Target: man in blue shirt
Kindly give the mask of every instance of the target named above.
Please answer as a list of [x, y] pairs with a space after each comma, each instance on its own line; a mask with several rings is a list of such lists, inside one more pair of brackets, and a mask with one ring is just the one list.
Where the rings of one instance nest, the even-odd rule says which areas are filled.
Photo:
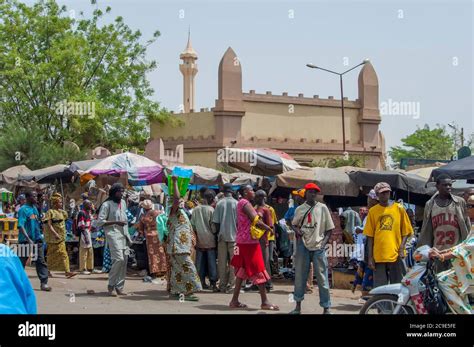
[[49, 291], [52, 289], [48, 285], [48, 269], [44, 257], [44, 250], [43, 237], [40, 228], [40, 216], [36, 206], [37, 202], [37, 193], [34, 191], [27, 191], [25, 194], [26, 200], [26, 204], [23, 205], [18, 212], [18, 222], [19, 234], [18, 238], [19, 248], [19, 255], [21, 263], [25, 267], [27, 260], [32, 253], [37, 256], [35, 260], [37, 274], [41, 283], [41, 290], [45, 291]]
[[0, 244], [0, 314], [37, 314], [36, 298], [30, 282], [24, 270], [23, 270], [21, 262], [11, 249], [5, 245]]

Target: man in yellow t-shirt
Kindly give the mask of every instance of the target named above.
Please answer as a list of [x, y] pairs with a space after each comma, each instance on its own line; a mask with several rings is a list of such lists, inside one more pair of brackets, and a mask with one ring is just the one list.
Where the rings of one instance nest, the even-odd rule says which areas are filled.
[[405, 244], [408, 237], [414, 232], [408, 216], [403, 206], [397, 203], [389, 202], [391, 189], [389, 183], [381, 182], [374, 187], [374, 189], [380, 203], [372, 207], [369, 211], [363, 233], [368, 237], [368, 266], [374, 270], [374, 288], [390, 283], [400, 283], [406, 272], [405, 265], [403, 259], [405, 256]]

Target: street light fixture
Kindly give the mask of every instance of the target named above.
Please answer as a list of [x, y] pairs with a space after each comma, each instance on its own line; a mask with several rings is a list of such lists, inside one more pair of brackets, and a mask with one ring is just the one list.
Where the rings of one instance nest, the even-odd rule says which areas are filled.
[[305, 65], [309, 68], [322, 70], [339, 76], [340, 80], [341, 105], [342, 119], [342, 125], [343, 145], [343, 152], [346, 153], [346, 146], [345, 129], [344, 108], [343, 84], [343, 81], [342, 76], [358, 67], [367, 63], [371, 61], [368, 59], [364, 59], [362, 62], [355, 66], [341, 73], [320, 67], [310, 63], [309, 63]]
[[[451, 128], [453, 129], [454, 133], [454, 150], [456, 153], [457, 149], [457, 131], [458, 129], [455, 122], [454, 121], [451, 123], [446, 124]], [[461, 147], [465, 146], [464, 145], [464, 130], [461, 126], [460, 132], [461, 142]]]

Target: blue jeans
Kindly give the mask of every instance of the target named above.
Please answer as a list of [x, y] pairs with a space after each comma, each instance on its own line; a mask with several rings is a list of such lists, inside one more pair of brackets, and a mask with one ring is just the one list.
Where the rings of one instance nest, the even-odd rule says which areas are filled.
[[328, 308], [331, 306], [330, 297], [328, 275], [328, 264], [326, 255], [324, 250], [309, 251], [305, 246], [301, 239], [297, 239], [296, 242], [295, 267], [295, 280], [294, 299], [296, 302], [300, 302], [304, 300], [304, 295], [305, 293], [307, 280], [310, 268], [310, 262], [313, 261], [314, 273], [316, 276], [319, 290], [320, 306], [324, 308]]
[[368, 267], [368, 264], [363, 261], [359, 261], [358, 264], [358, 268], [355, 275], [354, 284], [353, 283], [354, 289], [357, 285], [361, 285], [362, 289], [362, 291], [370, 291], [373, 287], [373, 270]]
[[205, 281], [206, 274], [207, 272], [211, 284], [215, 284], [217, 281], [217, 272], [216, 253], [216, 249], [201, 250], [196, 248], [196, 267], [202, 284], [204, 285]]

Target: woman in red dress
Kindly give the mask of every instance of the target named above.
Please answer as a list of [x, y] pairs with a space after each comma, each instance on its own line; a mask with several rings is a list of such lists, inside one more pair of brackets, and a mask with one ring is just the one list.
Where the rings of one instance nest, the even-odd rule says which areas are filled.
[[[241, 189], [242, 198], [237, 205], [237, 222], [236, 245], [231, 263], [235, 270], [236, 281], [232, 300], [229, 305], [232, 308], [246, 308], [247, 306], [239, 302], [239, 295], [243, 281], [248, 279], [254, 284], [258, 286], [261, 298], [261, 309], [279, 311], [278, 306], [271, 304], [268, 299], [265, 287], [265, 283], [271, 278], [266, 270], [261, 249], [259, 240], [252, 238], [250, 231], [252, 223], [257, 215], [257, 213], [250, 202], [254, 198], [255, 194], [251, 186], [247, 185]], [[260, 219], [255, 225], [269, 232], [273, 230]]]

